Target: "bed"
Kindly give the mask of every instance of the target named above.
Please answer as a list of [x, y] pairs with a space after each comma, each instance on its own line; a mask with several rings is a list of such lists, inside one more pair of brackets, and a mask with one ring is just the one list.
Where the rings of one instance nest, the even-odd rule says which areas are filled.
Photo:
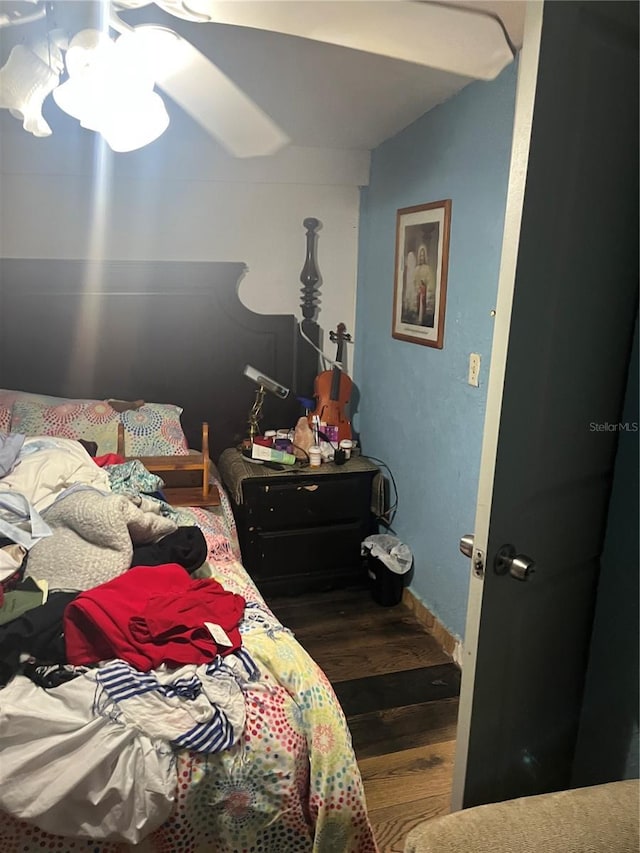
[[[187, 454], [199, 445], [203, 421], [208, 422], [213, 457], [241, 436], [253, 393], [250, 384], [226, 408], [224, 385], [210, 381], [202, 337], [185, 334], [204, 305], [229, 308], [205, 316], [206, 347], [236, 348], [235, 361], [225, 361], [225, 377], [249, 361], [302, 393], [304, 384], [295, 317], [257, 318], [233, 302], [243, 265], [215, 264], [107, 265], [86, 302], [99, 307], [88, 341], [69, 333], [81, 309], [74, 303], [87, 273], [78, 262], [4, 261], [0, 286], [3, 355], [16, 352], [10, 327], [29, 316], [21, 341], [26, 358], [0, 361], [0, 436], [25, 436], [20, 464], [0, 478], [0, 492], [28, 490], [52, 531], [29, 549], [25, 575], [34, 580], [48, 579], [48, 595], [61, 603], [66, 652], [72, 659], [58, 683], [58, 661], [49, 661], [60, 638], [46, 646], [44, 658], [33, 653], [30, 640], [0, 689], [0, 851], [9, 853], [49, 850], [121, 853], [135, 849], [148, 853], [336, 851], [376, 851], [348, 726], [330, 684], [289, 630], [276, 619], [243, 567], [230, 505], [213, 463], [210, 476], [221, 502], [211, 507], [168, 506], [161, 485], [136, 457]], [[186, 641], [197, 657], [185, 663], [183, 649], [138, 660], [130, 649], [148, 648], [151, 600], [161, 627], [167, 628], [168, 600], [198, 606], [214, 592], [236, 616], [228, 624], [221, 618]], [[135, 365], [147, 364], [138, 386], [124, 364], [114, 319], [132, 315], [149, 318]], [[135, 625], [125, 640], [102, 621], [117, 585], [127, 625]], [[153, 327], [160, 319], [152, 298], [169, 294], [180, 287], [164, 304], [171, 307], [171, 337]], [[55, 314], [63, 328], [41, 326], [39, 337], [30, 331], [34, 313]], [[118, 422], [124, 424], [126, 460], [115, 454]], [[73, 350], [95, 355], [74, 371]], [[189, 548], [167, 545], [175, 533], [189, 537]], [[242, 350], [238, 323], [229, 323], [231, 314], [248, 333], [248, 349]], [[30, 468], [36, 472], [26, 485], [9, 481]], [[279, 409], [275, 415], [286, 425], [297, 412]], [[315, 277], [308, 254], [302, 279]], [[58, 464], [64, 472], [43, 479]], [[197, 377], [185, 386], [183, 376]]]

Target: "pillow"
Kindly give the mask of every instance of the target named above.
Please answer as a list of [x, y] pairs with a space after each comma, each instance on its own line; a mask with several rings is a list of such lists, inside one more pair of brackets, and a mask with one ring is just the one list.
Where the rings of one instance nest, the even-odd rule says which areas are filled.
[[10, 429], [12, 414], [11, 407], [8, 407], [0, 403], [0, 433], [9, 433]]
[[182, 428], [180, 419], [183, 409], [173, 404], [145, 403], [139, 408], [122, 412], [119, 416], [124, 426], [125, 434], [125, 452], [127, 456], [185, 455], [189, 452], [187, 440]]
[[68, 398], [50, 396], [21, 391], [20, 390], [0, 389], [0, 406], [5, 406], [10, 409], [16, 400], [28, 400], [51, 405], [56, 405], [68, 401]]
[[125, 433], [125, 455], [130, 456], [173, 455], [186, 455], [188, 451], [187, 441], [180, 422], [181, 408], [170, 404], [145, 403], [138, 409], [117, 413], [107, 401], [70, 400], [54, 406], [32, 399], [19, 399], [12, 405], [11, 432], [18, 432], [27, 435], [47, 435], [97, 442], [97, 455], [115, 453], [117, 449], [117, 424], [122, 419]]
[[108, 403], [101, 401], [75, 401], [71, 400], [54, 405], [30, 398], [16, 400], [12, 409], [11, 432], [23, 433], [28, 436], [40, 435], [55, 436], [76, 440], [81, 439], [97, 443], [97, 455], [116, 452], [117, 444], [117, 427], [119, 416]]

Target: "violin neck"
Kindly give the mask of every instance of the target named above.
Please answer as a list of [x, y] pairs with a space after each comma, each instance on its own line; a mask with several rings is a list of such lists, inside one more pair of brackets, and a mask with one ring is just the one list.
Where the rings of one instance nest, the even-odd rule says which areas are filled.
[[[331, 399], [335, 401], [340, 399], [340, 381], [342, 373], [341, 367], [337, 365], [333, 367], [332, 375], [331, 394]], [[341, 336], [338, 342], [336, 357], [336, 360], [340, 365], [342, 362], [344, 342]]]

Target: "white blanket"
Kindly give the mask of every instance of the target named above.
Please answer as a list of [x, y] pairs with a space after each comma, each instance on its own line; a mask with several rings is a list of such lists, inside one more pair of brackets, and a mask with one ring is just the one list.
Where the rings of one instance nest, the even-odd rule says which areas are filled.
[[97, 839], [123, 840], [135, 844], [163, 823], [171, 813], [175, 794], [176, 778], [173, 755], [166, 742], [152, 739], [134, 728], [93, 714], [95, 682], [83, 676], [46, 692], [24, 676], [16, 676], [0, 693], [0, 808], [51, 833]]
[[111, 491], [108, 475], [103, 469], [99, 467], [79, 442], [70, 439], [47, 437], [32, 437], [25, 440], [18, 459], [18, 463], [12, 472], [0, 479], [0, 488], [15, 491], [25, 495], [34, 507], [40, 512], [52, 504], [61, 493], [74, 484], [88, 485], [107, 493]]

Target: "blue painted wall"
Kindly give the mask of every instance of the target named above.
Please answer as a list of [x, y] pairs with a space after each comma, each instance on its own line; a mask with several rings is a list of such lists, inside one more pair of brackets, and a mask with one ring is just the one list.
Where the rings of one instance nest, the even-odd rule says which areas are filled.
[[[495, 81], [473, 83], [451, 100], [434, 109], [373, 152], [370, 185], [362, 191], [355, 340], [354, 379], [360, 393], [354, 421], [364, 452], [387, 462], [398, 485], [399, 504], [393, 532], [413, 550], [415, 558], [411, 589], [452, 633], [463, 636], [467, 601], [469, 562], [457, 551], [460, 535], [473, 532], [489, 362], [505, 208], [516, 86], [516, 66], [510, 66]], [[440, 350], [396, 340], [391, 337], [396, 209], [447, 198], [453, 201], [444, 348]], [[469, 353], [481, 354], [480, 388], [467, 385]]]

